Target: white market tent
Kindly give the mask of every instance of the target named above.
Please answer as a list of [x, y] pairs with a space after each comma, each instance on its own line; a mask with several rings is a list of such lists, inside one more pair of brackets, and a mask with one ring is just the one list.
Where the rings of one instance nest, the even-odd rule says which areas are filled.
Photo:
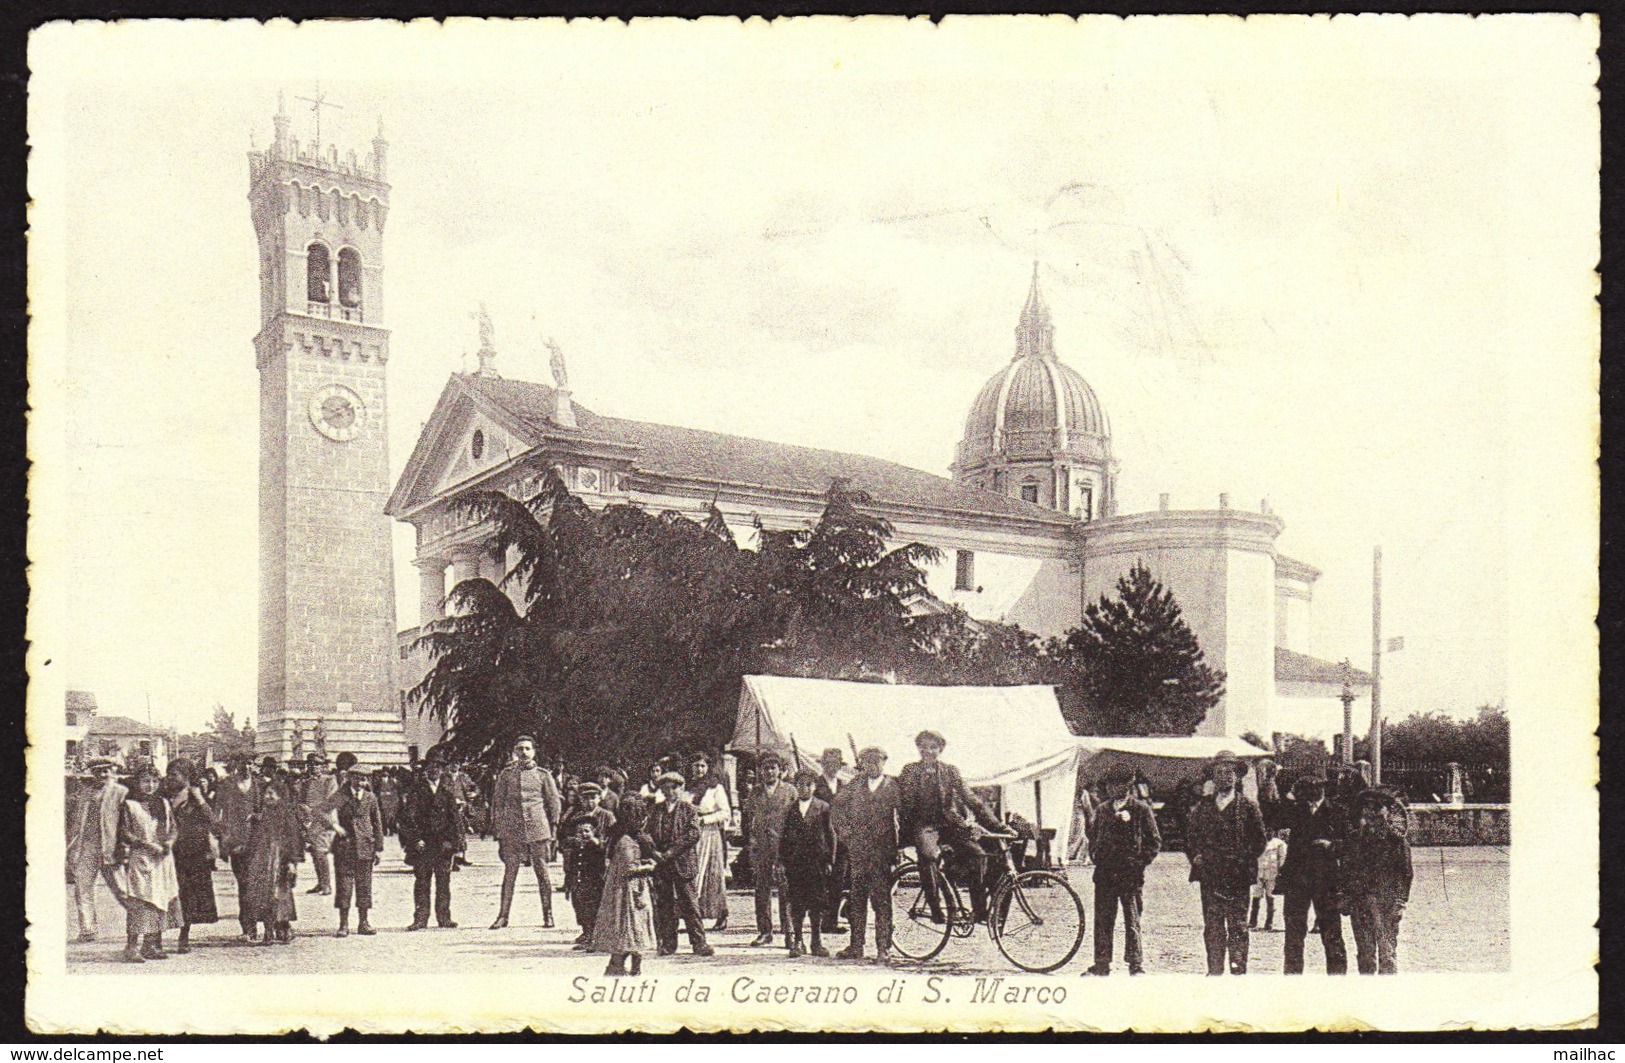
[[949, 742], [942, 759], [958, 767], [969, 786], [999, 787], [1002, 810], [1017, 812], [1038, 827], [1057, 830], [1052, 853], [1068, 852], [1078, 757], [1077, 739], [1066, 726], [1052, 686], [933, 687], [766, 676], [745, 676], [731, 747], [741, 751], [768, 749], [790, 758], [793, 738], [803, 766], [813, 766], [823, 748], [840, 747], [851, 760], [853, 747], [879, 746], [888, 753], [887, 773], [894, 775], [917, 757], [913, 737], [926, 728], [941, 733]]
[[[1159, 794], [1167, 794], [1181, 781], [1199, 776], [1205, 763], [1221, 752], [1227, 751], [1250, 763], [1273, 754], [1237, 737], [1192, 735], [1175, 737], [1085, 736], [1074, 739], [1079, 755], [1078, 776], [1086, 783], [1094, 783], [1110, 767], [1121, 764], [1141, 773]], [[1254, 791], [1256, 772], [1249, 771], [1243, 786], [1250, 793]]]

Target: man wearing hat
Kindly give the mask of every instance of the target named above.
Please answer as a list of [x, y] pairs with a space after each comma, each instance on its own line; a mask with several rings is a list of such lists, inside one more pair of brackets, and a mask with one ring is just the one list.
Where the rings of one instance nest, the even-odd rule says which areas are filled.
[[[839, 913], [845, 897], [847, 881], [847, 860], [844, 846], [837, 840], [832, 872], [829, 877], [830, 893], [824, 909], [824, 933], [840, 933]], [[838, 746], [824, 749], [819, 760], [820, 769], [814, 795], [833, 808], [835, 798], [844, 784], [839, 775], [845, 766], [844, 754]]]
[[751, 818], [750, 854], [755, 896], [755, 911], [758, 935], [750, 944], [757, 946], [771, 944], [773, 937], [772, 899], [774, 889], [778, 890], [780, 922], [787, 930], [788, 906], [785, 894], [785, 879], [780, 857], [781, 841], [786, 814], [796, 799], [796, 788], [782, 780], [783, 762], [775, 752], [767, 751], [757, 757], [759, 787], [749, 802]]
[[67, 848], [68, 864], [75, 887], [79, 942], [94, 941], [97, 933], [95, 894], [97, 880], [104, 881], [122, 907], [125, 896], [113, 873], [117, 863], [117, 848], [120, 813], [129, 790], [114, 779], [116, 762], [105, 757], [90, 759], [85, 768], [90, 778], [74, 805]]
[[1145, 869], [1160, 852], [1161, 838], [1151, 807], [1133, 793], [1134, 774], [1126, 764], [1119, 763], [1108, 768], [1101, 781], [1108, 798], [1096, 812], [1090, 852], [1094, 865], [1094, 963], [1087, 973], [1102, 976], [1109, 975], [1117, 909], [1122, 910], [1125, 942], [1124, 957], [1131, 975], [1143, 974], [1141, 923]]
[[681, 796], [687, 781], [679, 772], [666, 771], [655, 780], [662, 800], [651, 808], [647, 826], [654, 851], [655, 869], [652, 878], [655, 896], [655, 925], [659, 955], [671, 955], [677, 951], [677, 925], [679, 916], [685, 924], [692, 951], [699, 956], [713, 956], [699, 912], [695, 880], [699, 869], [696, 849], [700, 835], [697, 810]]
[[1338, 897], [1340, 885], [1340, 856], [1346, 833], [1343, 811], [1327, 797], [1325, 779], [1317, 774], [1299, 779], [1294, 785], [1287, 853], [1277, 880], [1276, 893], [1282, 896], [1285, 931], [1283, 973], [1303, 974], [1309, 908], [1313, 906], [1325, 954], [1328, 975], [1347, 974], [1347, 956]]
[[336, 936], [347, 937], [349, 933], [349, 909], [353, 898], [358, 915], [357, 934], [372, 935], [375, 931], [370, 924], [369, 913], [372, 906], [373, 869], [381, 860], [383, 825], [377, 797], [372, 793], [370, 775], [358, 768], [355, 754], [343, 752], [337, 757], [336, 768], [342, 781], [338, 789], [318, 808], [321, 813], [335, 816], [336, 832], [332, 847], [336, 883], [335, 900], [339, 923]]
[[[240, 899], [246, 894], [249, 871], [248, 855], [254, 815], [260, 807], [262, 790], [266, 781], [256, 776], [252, 757], [238, 754], [230, 759], [230, 775], [217, 786], [214, 808], [221, 852], [227, 859], [237, 884], [237, 895]], [[239, 900], [239, 923], [243, 941], [248, 941], [254, 938], [255, 923], [247, 918]], [[276, 761], [267, 756], [263, 767], [267, 780], [276, 774]]]
[[444, 779], [445, 752], [443, 746], [434, 746], [425, 754], [422, 773], [411, 782], [400, 813], [399, 833], [406, 857], [414, 872], [414, 919], [407, 929], [413, 931], [425, 929], [428, 924], [432, 884], [436, 921], [441, 928], [456, 928], [451, 911], [451, 867], [462, 840], [462, 818], [452, 789]]
[[[1006, 834], [1004, 825], [966, 785], [958, 768], [939, 759], [946, 745], [945, 737], [928, 729], [917, 734], [915, 743], [921, 759], [904, 767], [898, 778], [900, 807], [899, 816], [904, 844], [913, 844], [922, 864], [932, 864], [941, 874], [941, 847], [945, 843], [955, 851], [958, 863], [967, 880], [976, 922], [985, 921], [987, 899], [983, 876], [983, 853], [971, 827], [972, 818], [992, 834]], [[942, 916], [935, 875], [926, 875], [924, 881], [928, 903], [935, 919]]]
[[1246, 974], [1249, 954], [1248, 907], [1250, 889], [1257, 876], [1257, 861], [1266, 843], [1261, 813], [1257, 805], [1240, 790], [1237, 780], [1248, 771], [1246, 763], [1229, 751], [1220, 751], [1207, 766], [1204, 773], [1215, 789], [1198, 800], [1189, 814], [1187, 828], [1187, 854], [1191, 862], [1190, 879], [1200, 884], [1208, 975], [1217, 976], [1225, 974], [1227, 953], [1230, 974]]
[[305, 759], [305, 774], [300, 783], [298, 802], [301, 814], [305, 819], [305, 841], [314, 866], [317, 882], [307, 893], [328, 896], [332, 891], [332, 873], [331, 846], [336, 833], [337, 825], [334, 812], [319, 812], [338, 789], [338, 779], [328, 772], [326, 754], [312, 751]]
[[898, 847], [899, 788], [896, 782], [883, 774], [888, 755], [881, 747], [869, 746], [857, 753], [858, 776], [841, 788], [832, 807], [832, 825], [847, 854], [847, 870], [850, 893], [849, 919], [851, 934], [848, 946], [837, 955], [839, 959], [863, 959], [869, 913], [872, 908], [875, 918], [876, 963], [890, 963], [892, 924], [890, 878]]
[[1408, 834], [1408, 813], [1403, 800], [1383, 789], [1367, 789], [1353, 801], [1357, 823], [1348, 835], [1343, 863], [1343, 894], [1355, 940], [1357, 967], [1360, 974], [1398, 974], [1397, 945], [1400, 924], [1412, 885], [1413, 871]]

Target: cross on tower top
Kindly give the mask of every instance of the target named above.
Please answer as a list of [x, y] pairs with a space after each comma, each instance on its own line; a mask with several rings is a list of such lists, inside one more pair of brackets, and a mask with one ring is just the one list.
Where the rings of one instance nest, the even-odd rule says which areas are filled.
[[328, 102], [326, 96], [320, 89], [319, 82], [313, 97], [297, 97], [297, 99], [311, 103], [315, 122], [315, 138], [317, 145], [321, 144], [320, 128], [321, 116], [321, 108], [325, 106], [336, 109], [343, 109], [343, 105]]

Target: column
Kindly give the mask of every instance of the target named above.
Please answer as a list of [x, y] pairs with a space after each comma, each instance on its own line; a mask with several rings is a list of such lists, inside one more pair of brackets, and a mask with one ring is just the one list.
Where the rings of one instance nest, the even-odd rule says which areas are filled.
[[419, 568], [420, 588], [420, 623], [425, 625], [444, 617], [445, 579], [445, 560], [439, 557], [422, 557], [415, 562]]

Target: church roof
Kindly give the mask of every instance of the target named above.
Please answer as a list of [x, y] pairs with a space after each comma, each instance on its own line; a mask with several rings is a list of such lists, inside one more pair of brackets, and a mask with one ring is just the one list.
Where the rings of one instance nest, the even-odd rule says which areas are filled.
[[[1277, 646], [1275, 650], [1275, 678], [1277, 682], [1293, 682], [1341, 685], [1345, 677], [1343, 666], [1339, 663], [1329, 662], [1282, 647]], [[1348, 674], [1351, 687], [1370, 687], [1373, 681], [1369, 672], [1350, 667]]]
[[577, 435], [637, 447], [636, 466], [640, 472], [655, 476], [820, 494], [827, 490], [833, 477], [844, 477], [879, 503], [1026, 519], [1065, 527], [1074, 523], [1068, 515], [999, 494], [961, 486], [948, 479], [885, 459], [683, 427], [604, 416], [575, 404], [577, 431], [571, 433], [552, 422], [555, 389], [533, 382], [458, 374], [452, 379], [533, 431], [537, 441]]

